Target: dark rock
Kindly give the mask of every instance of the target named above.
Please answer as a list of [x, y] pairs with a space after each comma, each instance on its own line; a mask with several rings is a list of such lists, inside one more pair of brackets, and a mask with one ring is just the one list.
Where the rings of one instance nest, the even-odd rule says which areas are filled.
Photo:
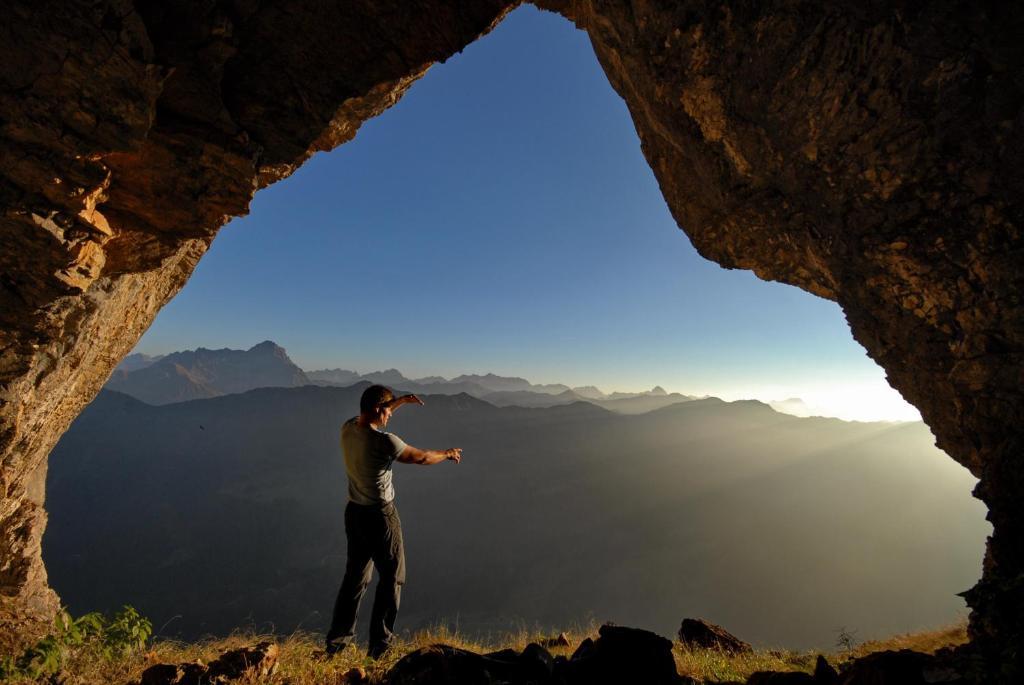
[[386, 677], [387, 685], [504, 685], [547, 681], [547, 675], [542, 680], [530, 679], [538, 667], [534, 660], [524, 665], [518, 657], [515, 661], [506, 660], [505, 650], [497, 653], [501, 658], [480, 654], [446, 645], [438, 644], [417, 650], [405, 656], [396, 663]]
[[140, 680], [140, 685], [163, 685], [180, 682], [183, 674], [181, 669], [178, 665], [166, 664], [157, 664], [146, 669], [142, 674]]
[[818, 654], [814, 672], [814, 681], [820, 685], [834, 685], [839, 682], [839, 675], [835, 668], [828, 663], [824, 656]]
[[695, 619], [685, 618], [682, 622], [678, 635], [680, 642], [687, 646], [708, 649], [718, 649], [732, 653], [739, 653], [752, 651], [751, 645], [741, 640], [721, 627], [701, 619]]
[[459, 685], [465, 683], [479, 683], [487, 685], [493, 682], [492, 673], [488, 668], [489, 663], [501, 664], [503, 668], [511, 668], [508, 663], [454, 647], [439, 644], [419, 649], [401, 658], [388, 673], [386, 682], [390, 685]]
[[483, 656], [490, 658], [515, 664], [519, 660], [520, 653], [512, 649], [504, 649], [497, 651], [488, 653]]
[[353, 667], [344, 674], [342, 682], [346, 685], [362, 685], [370, 682], [367, 672], [362, 667]]
[[207, 667], [200, 663], [187, 663], [178, 665], [162, 664], [154, 665], [143, 672], [140, 681], [140, 685], [199, 685], [207, 672]]
[[809, 674], [801, 672], [766, 672], [755, 672], [748, 679], [746, 685], [817, 685], [814, 677]]
[[541, 639], [540, 644], [545, 647], [567, 647], [571, 644], [568, 636], [564, 631], [555, 637]]
[[523, 668], [523, 672], [527, 679], [542, 682], [549, 680], [553, 672], [554, 666], [554, 658], [544, 647], [536, 643], [530, 643], [523, 651], [519, 658], [519, 662]]
[[675, 684], [680, 681], [672, 651], [672, 642], [654, 633], [644, 630], [604, 624], [599, 631], [599, 638], [592, 643], [585, 639], [571, 659], [555, 672], [556, 676], [571, 684], [609, 685], [623, 683], [643, 683], [648, 685]]
[[143, 672], [139, 685], [206, 685], [216, 683], [226, 683], [238, 680], [253, 680], [271, 675], [277, 668], [279, 649], [277, 645], [269, 642], [263, 642], [254, 646], [227, 651], [207, 665], [198, 662], [175, 665], [161, 664], [151, 666]]
[[801, 672], [756, 672], [748, 678], [747, 685], [839, 685], [839, 676], [837, 672], [822, 655], [818, 655], [816, 662], [815, 670], [813, 675]]
[[[753, 270], [759, 277], [795, 285], [841, 305], [853, 335], [935, 432], [938, 445], [977, 476], [992, 527], [981, 580], [969, 593], [971, 649], [995, 679], [1024, 681], [1024, 545], [1024, 434], [1024, 323], [1021, 318], [1024, 173], [1023, 4], [1016, 2], [793, 3], [783, 0], [714, 3], [536, 0], [584, 29], [614, 89], [623, 97], [670, 211], [700, 254], [724, 266]], [[246, 210], [255, 190], [285, 177], [315, 153], [351, 140], [362, 122], [391, 106], [432, 63], [448, 58], [495, 25], [515, 3], [510, 0], [208, 2], [101, 0], [95, 2], [8, 0], [0, 4], [0, 235], [0, 480], [5, 490], [0, 515], [0, 642], [7, 652], [46, 633], [61, 603], [47, 584], [41, 553], [46, 458], [54, 444], [171, 297], [182, 287], [221, 226]]]
[[261, 642], [254, 646], [232, 650], [224, 653], [209, 664], [206, 676], [211, 679], [233, 680], [245, 677], [250, 678], [264, 677], [270, 674], [276, 669], [280, 650], [276, 644], [268, 642]]
[[570, 660], [576, 661], [585, 658], [594, 654], [594, 640], [588, 637], [583, 640], [571, 656]]
[[935, 657], [909, 650], [879, 652], [857, 659], [844, 670], [839, 681], [843, 685], [926, 685], [925, 672], [935, 665]]

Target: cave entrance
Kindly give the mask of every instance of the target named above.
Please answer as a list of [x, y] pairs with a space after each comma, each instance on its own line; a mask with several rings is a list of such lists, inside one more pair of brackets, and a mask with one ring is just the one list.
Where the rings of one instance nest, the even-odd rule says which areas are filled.
[[[202, 346], [243, 348], [272, 336], [307, 370], [340, 365], [361, 370], [396, 367], [411, 377], [495, 371], [540, 382], [638, 392], [656, 385], [691, 395], [770, 401], [802, 396], [818, 412], [847, 419], [908, 419], [908, 410], [852, 339], [838, 306], [788, 286], [758, 281], [750, 272], [730, 272], [700, 258], [678, 231], [639, 147], [629, 114], [610, 88], [583, 35], [562, 19], [526, 6], [513, 12], [494, 32], [428, 75], [395, 106], [336, 152], [315, 157], [294, 175], [257, 195], [251, 216], [226, 227], [182, 293], [166, 307], [138, 349], [157, 354]], [[982, 505], [969, 497], [971, 476], [932, 448], [929, 431], [919, 424], [867, 425], [828, 419], [795, 419], [760, 405], [691, 405], [674, 418], [679, 453], [667, 456], [658, 440], [638, 444], [655, 458], [644, 471], [611, 457], [625, 453], [615, 437], [633, 420], [648, 433], [665, 418], [579, 413], [530, 425], [557, 463], [530, 462], [528, 473], [551, 473], [518, 499], [502, 494], [517, 462], [534, 454], [525, 440], [488, 446], [488, 428], [512, 441], [494, 413], [465, 398], [432, 401], [467, 446], [466, 462], [449, 482], [435, 472], [398, 472], [397, 484], [405, 511], [480, 524], [479, 536], [455, 527], [444, 534], [406, 514], [411, 571], [402, 619], [410, 627], [459, 614], [465, 630], [492, 631], [494, 615], [533, 625], [608, 618], [669, 633], [683, 615], [708, 615], [755, 642], [825, 647], [832, 630], [843, 625], [866, 637], [934, 625], [955, 616], [956, 593], [973, 584], [986, 530]], [[128, 600], [152, 615], [167, 633], [223, 632], [251, 620], [259, 626], [321, 628], [345, 558], [337, 504], [344, 496], [334, 440], [340, 411], [352, 398], [338, 388], [261, 391], [151, 409], [125, 398], [102, 394], [56, 447], [51, 466], [46, 560], [54, 586], [73, 610], [110, 609]], [[145, 457], [165, 456], [160, 467], [125, 458], [110, 422], [127, 418], [140, 428], [171, 427]], [[402, 415], [392, 425], [412, 441], [446, 439], [420, 417]], [[600, 474], [573, 449], [591, 454], [603, 444], [618, 448], [600, 457]], [[485, 516], [502, 499], [518, 516]], [[275, 430], [242, 438], [253, 419]], [[293, 478], [297, 462], [318, 475], [307, 482]], [[95, 500], [111, 504], [99, 511], [84, 508]], [[116, 463], [117, 481], [100, 477]], [[386, 332], [368, 344], [366, 331]]]

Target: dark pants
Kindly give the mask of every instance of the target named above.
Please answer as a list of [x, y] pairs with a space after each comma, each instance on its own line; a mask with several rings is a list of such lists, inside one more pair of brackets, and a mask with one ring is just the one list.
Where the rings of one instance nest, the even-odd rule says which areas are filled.
[[363, 506], [349, 502], [345, 511], [345, 528], [347, 539], [347, 559], [345, 575], [335, 602], [331, 627], [326, 637], [329, 647], [338, 648], [354, 641], [356, 618], [360, 603], [371, 580], [371, 564], [376, 567], [379, 579], [371, 615], [368, 652], [372, 657], [383, 653], [394, 639], [394, 626], [399, 606], [401, 589], [405, 579], [405, 560], [400, 518], [393, 502], [383, 506]]

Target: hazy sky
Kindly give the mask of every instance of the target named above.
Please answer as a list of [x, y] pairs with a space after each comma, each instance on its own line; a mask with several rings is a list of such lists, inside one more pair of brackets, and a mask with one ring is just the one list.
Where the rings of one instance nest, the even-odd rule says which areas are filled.
[[724, 270], [700, 257], [674, 223], [642, 154], [627, 108], [606, 81], [585, 34], [560, 17], [525, 6], [512, 13], [493, 33], [427, 73], [396, 106], [363, 126], [355, 140], [330, 153], [319, 154], [288, 179], [258, 193], [247, 216], [224, 227], [184, 290], [163, 310], [136, 350], [154, 354], [201, 346], [246, 348], [268, 338], [282, 345], [302, 368], [340, 367], [362, 371], [396, 367], [411, 376], [492, 372], [572, 385], [595, 384], [607, 391], [644, 389], [659, 384], [671, 391], [771, 400], [799, 396], [825, 412], [847, 418], [914, 418], [918, 415], [886, 384], [883, 373], [853, 340], [839, 306], [789, 286], [761, 281], [748, 272]]

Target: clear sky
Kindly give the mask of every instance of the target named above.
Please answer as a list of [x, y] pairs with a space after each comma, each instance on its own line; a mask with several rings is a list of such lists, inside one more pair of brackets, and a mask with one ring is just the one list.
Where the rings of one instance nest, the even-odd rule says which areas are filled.
[[302, 368], [340, 367], [364, 372], [394, 366], [409, 376], [491, 372], [571, 385], [595, 384], [605, 390], [641, 390], [659, 384], [672, 392], [770, 400], [798, 396], [828, 414], [861, 419], [913, 419], [918, 415], [886, 382], [882, 371], [853, 340], [839, 306], [790, 286], [760, 281], [749, 272], [725, 270], [699, 256], [674, 223], [641, 151], [628, 111], [601, 71], [585, 34], [560, 17], [525, 6], [515, 11], [491, 34], [427, 73], [396, 106], [363, 125], [355, 140], [330, 153], [319, 153], [288, 179], [258, 193], [248, 215], [226, 225], [184, 289], [161, 313], [136, 350], [153, 354], [198, 347], [247, 348], [267, 338], [281, 344]]

